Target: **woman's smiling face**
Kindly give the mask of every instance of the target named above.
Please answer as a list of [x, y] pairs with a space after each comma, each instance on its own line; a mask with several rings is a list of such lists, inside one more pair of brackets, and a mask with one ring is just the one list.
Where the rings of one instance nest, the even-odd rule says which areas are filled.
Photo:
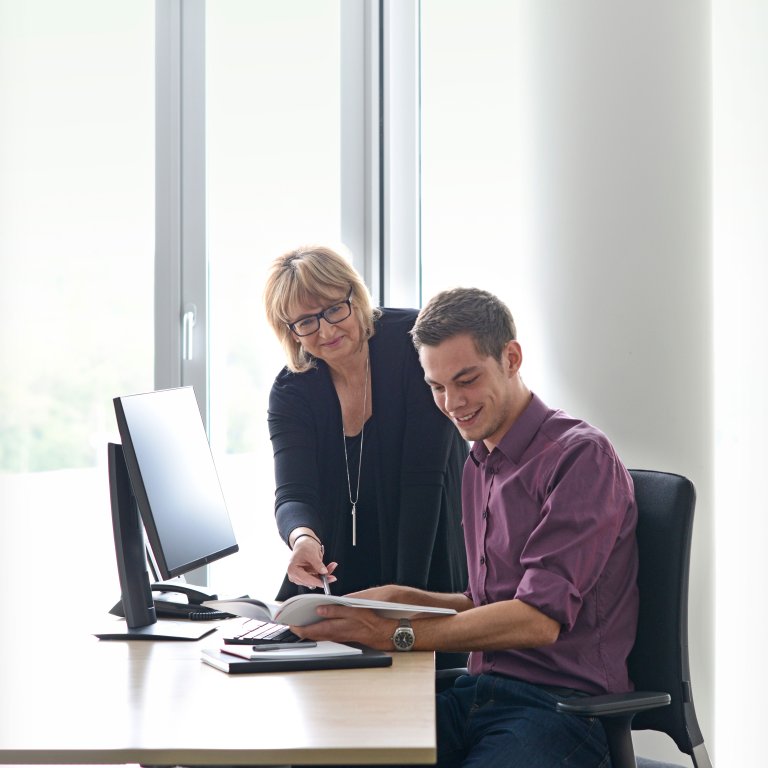
[[[319, 330], [306, 336], [299, 336], [294, 333], [294, 337], [302, 344], [307, 353], [331, 365], [344, 360], [359, 351], [365, 338], [364, 332], [356, 313], [353, 309], [348, 317], [336, 323], [330, 323], [324, 318], [319, 319]], [[337, 302], [323, 303], [316, 299], [311, 299], [306, 303], [299, 303], [293, 306], [291, 314], [292, 322], [296, 323], [304, 318], [326, 311], [338, 305], [346, 309], [347, 295], [340, 295]]]

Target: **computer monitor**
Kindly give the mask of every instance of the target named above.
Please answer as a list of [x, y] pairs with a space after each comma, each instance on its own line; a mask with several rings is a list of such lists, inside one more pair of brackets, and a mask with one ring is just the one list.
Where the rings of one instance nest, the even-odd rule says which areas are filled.
[[[122, 609], [129, 630], [151, 627], [158, 620], [152, 588], [185, 592], [192, 603], [214, 596], [203, 588], [172, 584], [151, 585], [147, 569], [144, 530], [161, 579], [172, 579], [238, 551], [238, 547], [194, 393], [190, 386], [114, 398], [114, 404], [122, 445], [110, 443], [108, 447], [110, 489], [116, 553], [120, 580]], [[144, 635], [160, 634], [145, 628]]]

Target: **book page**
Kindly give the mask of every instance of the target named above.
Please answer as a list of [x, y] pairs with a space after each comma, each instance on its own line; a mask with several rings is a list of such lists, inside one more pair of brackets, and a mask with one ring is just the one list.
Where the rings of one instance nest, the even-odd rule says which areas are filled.
[[455, 614], [454, 609], [448, 609], [371, 600], [363, 598], [356, 598], [319, 594], [303, 594], [289, 599], [280, 606], [275, 615], [280, 624], [304, 626], [323, 620], [316, 613], [317, 607], [323, 605], [342, 605], [347, 607], [373, 609], [380, 615], [392, 618], [408, 618], [420, 614], [441, 615], [448, 615]]
[[282, 605], [278, 603], [269, 603], [251, 598], [238, 598], [227, 600], [210, 600], [202, 603], [203, 606], [216, 610], [230, 613], [234, 615], [256, 620], [275, 623], [275, 614]]
[[454, 609], [431, 607], [340, 596], [318, 594], [299, 594], [280, 604], [272, 604], [248, 598], [206, 601], [203, 605], [240, 616], [287, 625], [305, 626], [324, 620], [315, 613], [318, 606], [325, 605], [340, 605], [357, 608], [365, 608], [374, 610], [380, 615], [392, 618], [409, 618], [420, 614], [441, 615], [451, 615], [456, 613]]

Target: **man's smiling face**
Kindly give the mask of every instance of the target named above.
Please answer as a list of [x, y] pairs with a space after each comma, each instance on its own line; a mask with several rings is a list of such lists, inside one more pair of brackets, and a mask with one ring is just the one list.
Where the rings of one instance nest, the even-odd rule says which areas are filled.
[[469, 333], [451, 337], [436, 346], [423, 345], [420, 349], [419, 357], [435, 401], [440, 410], [453, 421], [463, 437], [470, 441], [483, 440], [490, 451], [496, 446], [520, 413], [522, 404], [519, 400], [519, 379], [517, 375], [522, 358], [519, 343], [511, 340], [505, 348], [500, 360], [479, 354]]

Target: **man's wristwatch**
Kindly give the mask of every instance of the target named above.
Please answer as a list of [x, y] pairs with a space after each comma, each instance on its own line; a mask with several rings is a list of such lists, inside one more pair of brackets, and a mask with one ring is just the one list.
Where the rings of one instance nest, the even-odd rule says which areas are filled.
[[411, 651], [415, 642], [415, 634], [410, 621], [406, 619], [400, 619], [399, 625], [391, 637], [394, 647], [398, 651]]

